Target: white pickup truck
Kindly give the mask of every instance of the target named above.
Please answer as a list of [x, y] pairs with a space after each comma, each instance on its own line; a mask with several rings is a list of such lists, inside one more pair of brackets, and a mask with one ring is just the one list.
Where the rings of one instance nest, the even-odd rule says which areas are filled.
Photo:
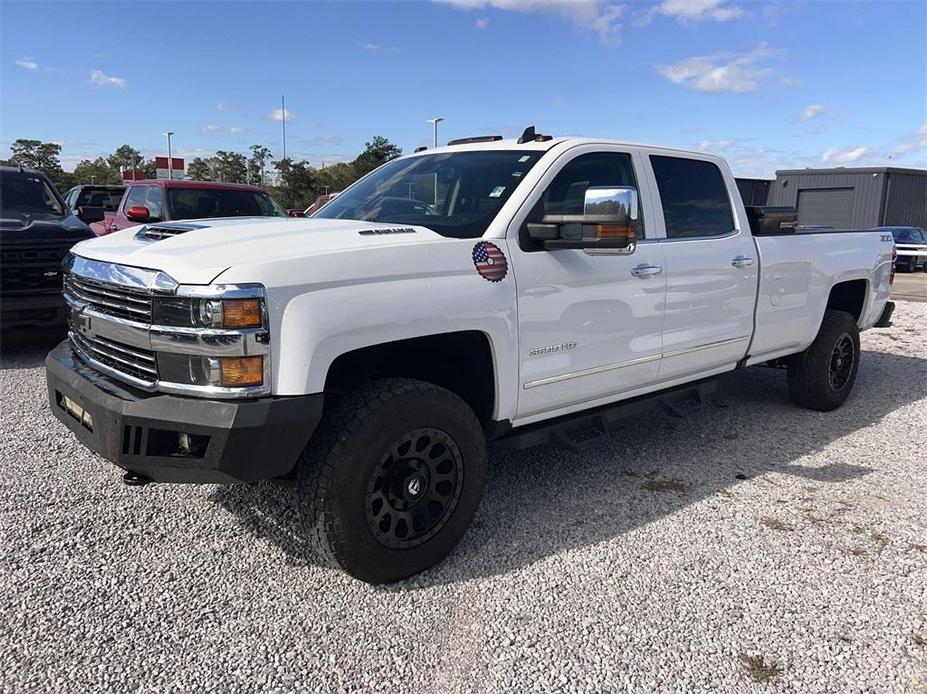
[[70, 307], [70, 337], [47, 356], [49, 406], [83, 443], [124, 470], [126, 482], [243, 482], [295, 476], [302, 521], [320, 560], [367, 582], [388, 582], [414, 574], [441, 560], [463, 536], [477, 509], [486, 477], [487, 445], [532, 446], [551, 435], [576, 445], [617, 418], [653, 402], [672, 404], [703, 393], [713, 377], [758, 364], [787, 367], [789, 389], [797, 405], [831, 411], [847, 399], [860, 364], [859, 332], [888, 319], [893, 240], [888, 232], [802, 233], [783, 210], [745, 210], [726, 162], [709, 154], [619, 142], [537, 135], [530, 127], [520, 139], [476, 138], [393, 160], [357, 182], [310, 219], [197, 221], [148, 224], [78, 244], [66, 263], [65, 298]]

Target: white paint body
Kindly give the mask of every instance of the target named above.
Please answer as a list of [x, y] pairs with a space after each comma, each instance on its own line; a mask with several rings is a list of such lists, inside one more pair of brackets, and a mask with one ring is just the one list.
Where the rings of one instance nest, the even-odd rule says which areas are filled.
[[[90, 259], [161, 270], [183, 285], [262, 283], [268, 291], [274, 395], [298, 395], [322, 392], [331, 362], [352, 350], [402, 339], [460, 331], [482, 331], [491, 343], [495, 381], [494, 418], [519, 426], [684, 383], [803, 350], [815, 339], [832, 286], [847, 280], [864, 280], [868, 289], [858, 327], [866, 330], [877, 321], [889, 297], [893, 242], [878, 231], [753, 237], [731, 172], [721, 157], [649, 146], [565, 137], [547, 142], [518, 145], [510, 141], [466, 145], [422, 152], [505, 149], [539, 150], [544, 152], [497, 214], [482, 238], [494, 242], [508, 258], [509, 272], [501, 282], [487, 282], [475, 270], [470, 253], [479, 239], [448, 239], [418, 225], [411, 234], [359, 235], [357, 231], [397, 225], [315, 218], [210, 220], [207, 227], [154, 243], [139, 241], [134, 228], [81, 243], [73, 252]], [[579, 249], [525, 253], [519, 246], [518, 231], [543, 190], [565, 164], [580, 154], [602, 151], [629, 152], [635, 165], [646, 234], [632, 255], [597, 254]], [[727, 236], [667, 240], [657, 184], [649, 163], [650, 153], [715, 162], [722, 172], [734, 210], [735, 228]], [[641, 263], [662, 267], [660, 274], [642, 278], [630, 274]], [[749, 267], [734, 267], [731, 263], [737, 256], [754, 260]], [[540, 347], [574, 346], [537, 353]]]

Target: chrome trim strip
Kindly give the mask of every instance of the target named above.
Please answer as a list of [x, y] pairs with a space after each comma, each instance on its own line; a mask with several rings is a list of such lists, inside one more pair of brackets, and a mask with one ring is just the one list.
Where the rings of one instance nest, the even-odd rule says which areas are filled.
[[641, 357], [612, 364], [595, 367], [574, 372], [567, 373], [527, 382], [523, 384], [523, 389], [530, 389], [536, 387], [584, 376], [592, 375], [622, 368], [629, 366], [647, 363], [661, 359], [663, 356], [658, 354]]
[[265, 289], [263, 285], [256, 283], [244, 283], [239, 284], [195, 285], [179, 285], [174, 295], [181, 297], [208, 298], [223, 298], [227, 299], [244, 298], [265, 298]]
[[88, 279], [137, 289], [145, 291], [174, 292], [179, 284], [166, 274], [160, 271], [93, 260], [76, 255], [72, 255], [65, 267], [66, 271]]
[[523, 389], [528, 389], [575, 378], [598, 374], [630, 366], [643, 364], [669, 357], [674, 357], [711, 348], [748, 341], [750, 337], [742, 337], [722, 340], [693, 347], [660, 354], [637, 358], [620, 362], [562, 374], [523, 383]]
[[259, 336], [266, 334], [266, 331], [252, 331], [243, 334], [224, 331], [204, 333], [164, 331], [152, 329], [150, 334], [151, 348], [157, 352], [207, 356], [236, 356], [267, 355], [270, 351], [268, 343], [258, 341]]
[[694, 347], [676, 350], [663, 353], [663, 358], [675, 357], [711, 348], [723, 346], [730, 344], [734, 344], [750, 340], [750, 336], [727, 339], [704, 344]]

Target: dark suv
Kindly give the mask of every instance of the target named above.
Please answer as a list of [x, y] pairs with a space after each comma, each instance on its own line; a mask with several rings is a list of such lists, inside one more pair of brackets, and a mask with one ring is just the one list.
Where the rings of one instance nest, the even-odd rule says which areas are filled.
[[65, 202], [72, 211], [78, 211], [82, 206], [102, 207], [106, 218], [102, 221], [93, 223], [89, 225], [96, 235], [102, 235], [107, 233], [111, 220], [114, 216], [125, 191], [125, 186], [117, 184], [85, 184], [72, 187], [65, 196]]
[[4, 329], [27, 326], [63, 326], [65, 322], [64, 304], [62, 296], [62, 262], [71, 246], [77, 242], [95, 236], [87, 224], [103, 220], [103, 207], [81, 207], [77, 215], [71, 211], [48, 178], [39, 172], [25, 168], [0, 166], [0, 326]]

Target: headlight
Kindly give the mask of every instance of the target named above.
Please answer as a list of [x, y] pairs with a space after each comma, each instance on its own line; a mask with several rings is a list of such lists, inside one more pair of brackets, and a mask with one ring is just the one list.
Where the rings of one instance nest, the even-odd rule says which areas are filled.
[[153, 303], [152, 321], [154, 325], [177, 327], [192, 327], [226, 329], [258, 328], [263, 326], [262, 300], [258, 298], [229, 299], [181, 297], [156, 297]]
[[237, 387], [259, 386], [263, 384], [264, 374], [264, 356], [260, 355], [237, 357], [217, 357], [171, 353], [158, 353], [157, 357], [160, 380], [170, 383], [198, 386]]

